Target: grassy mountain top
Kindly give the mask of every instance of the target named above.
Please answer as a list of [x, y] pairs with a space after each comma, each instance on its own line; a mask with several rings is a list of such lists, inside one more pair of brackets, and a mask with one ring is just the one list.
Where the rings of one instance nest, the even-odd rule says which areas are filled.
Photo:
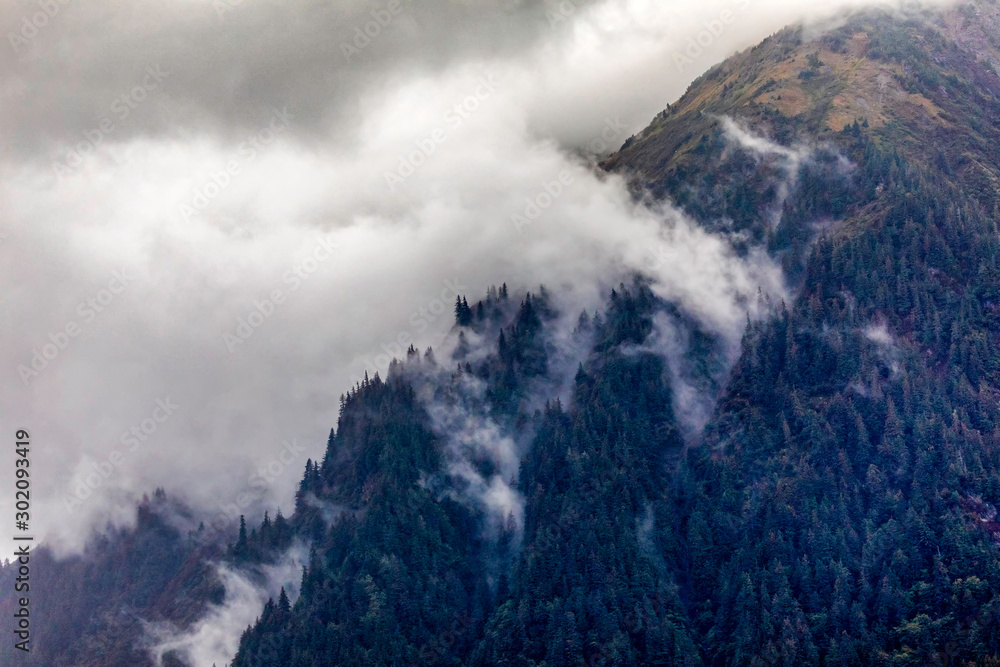
[[809, 37], [801, 27], [787, 28], [714, 67], [698, 78], [681, 98], [658, 115], [649, 126], [604, 163], [607, 169], [631, 172], [651, 185], [656, 194], [664, 195], [685, 173], [704, 168], [704, 142], [718, 131], [719, 117], [734, 117], [784, 145], [831, 141], [857, 121], [879, 147], [895, 150], [909, 158], [933, 164], [974, 196], [989, 211], [993, 211], [1000, 188], [1000, 130], [994, 124], [1000, 110], [1000, 4], [992, 0], [975, 0], [941, 12], [915, 13], [905, 17], [883, 12], [868, 12], [849, 17], [841, 24]]

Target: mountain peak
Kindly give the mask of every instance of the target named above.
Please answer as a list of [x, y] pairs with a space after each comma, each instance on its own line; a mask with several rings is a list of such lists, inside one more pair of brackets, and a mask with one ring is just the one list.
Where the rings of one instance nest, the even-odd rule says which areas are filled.
[[857, 123], [879, 143], [921, 160], [942, 160], [957, 171], [957, 180], [1000, 182], [996, 162], [969, 164], [957, 143], [974, 142], [980, 146], [997, 145], [1000, 135], [993, 124], [1000, 95], [1000, 29], [1000, 4], [992, 0], [978, 0], [946, 9], [903, 14], [874, 10], [853, 14], [809, 37], [803, 27], [788, 27], [717, 65], [695, 80], [680, 99], [666, 108], [652, 123], [603, 164], [607, 169], [630, 172], [652, 181], [671, 178], [678, 171], [698, 166], [698, 145], [722, 117], [735, 118], [785, 146], [823, 141]]

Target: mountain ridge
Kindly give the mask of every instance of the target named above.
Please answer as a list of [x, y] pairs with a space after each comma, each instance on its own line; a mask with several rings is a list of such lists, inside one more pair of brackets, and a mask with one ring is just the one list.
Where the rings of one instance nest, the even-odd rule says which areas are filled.
[[[714, 67], [602, 166], [628, 178], [636, 195], [668, 200], [745, 255], [762, 249], [781, 263], [796, 298], [774, 303], [761, 293], [760, 317], [748, 320], [738, 358], [730, 361], [719, 337], [637, 277], [613, 289], [601, 313], [561, 313], [554, 295], [495, 288], [474, 304], [456, 300], [455, 350], [408, 351], [384, 377], [366, 378], [341, 398], [341, 412], [321, 462], [308, 461], [292, 516], [244, 527], [225, 553], [210, 556], [248, 571], [281, 558], [298, 540], [310, 545], [297, 596], [282, 591], [243, 634], [233, 666], [366, 664], [507, 665], [849, 665], [1000, 664], [1000, 531], [995, 520], [1000, 491], [1000, 244], [997, 223], [1000, 200], [1000, 41], [998, 4], [984, 0], [925, 15], [859, 14], [808, 41], [792, 27]], [[45, 664], [139, 664], [134, 631], [108, 647], [61, 643]], [[692, 447], [678, 414], [678, 376], [712, 400], [709, 422]], [[219, 602], [219, 583], [151, 567], [201, 601]], [[438, 429], [430, 407], [448, 408], [467, 426], [456, 439]], [[659, 336], [685, 342], [671, 357], [651, 344]], [[560, 345], [568, 335], [580, 357], [570, 364]], [[164, 533], [150, 515], [137, 534]], [[162, 539], [163, 548], [188, 544], [179, 533]], [[111, 623], [94, 627], [92, 637], [112, 634]], [[157, 495], [153, 511], [172, 512]]]

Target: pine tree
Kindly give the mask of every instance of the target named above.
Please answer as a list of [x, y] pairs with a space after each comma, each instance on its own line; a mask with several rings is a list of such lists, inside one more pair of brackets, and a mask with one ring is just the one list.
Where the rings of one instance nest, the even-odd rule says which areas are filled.
[[278, 603], [278, 611], [282, 618], [286, 618], [290, 612], [290, 604], [289, 599], [285, 591], [284, 587], [281, 587]]
[[238, 539], [236, 544], [233, 549], [234, 556], [239, 559], [245, 559], [249, 554], [249, 547], [247, 529], [245, 517], [241, 514]]

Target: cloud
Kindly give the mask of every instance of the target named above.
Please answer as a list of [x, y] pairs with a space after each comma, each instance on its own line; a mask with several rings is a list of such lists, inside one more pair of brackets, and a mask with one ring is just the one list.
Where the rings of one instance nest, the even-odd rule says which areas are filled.
[[165, 655], [170, 653], [184, 660], [187, 664], [201, 666], [229, 664], [237, 650], [242, 632], [255, 622], [268, 598], [277, 599], [280, 589], [284, 587], [291, 601], [295, 601], [302, 570], [308, 555], [301, 545], [295, 545], [283, 555], [275, 565], [265, 566], [253, 573], [233, 569], [223, 565], [217, 566], [217, 574], [225, 589], [225, 598], [221, 604], [213, 606], [189, 628], [181, 630], [169, 624], [146, 624], [147, 639], [151, 645], [150, 654], [156, 665], [162, 665]]
[[880, 346], [891, 347], [895, 345], [895, 340], [883, 322], [878, 324], [872, 324], [867, 326], [864, 331], [865, 337], [870, 341]]
[[776, 158], [785, 176], [777, 184], [776, 196], [769, 215], [772, 232], [780, 225], [784, 206], [791, 191], [797, 183], [800, 168], [810, 157], [814, 149], [807, 146], [800, 145], [790, 148], [780, 145], [752, 132], [747, 128], [728, 117], [721, 118], [725, 138], [748, 151], [757, 159]]
[[686, 437], [690, 440], [700, 436], [714, 409], [721, 386], [736, 360], [735, 348], [731, 345], [722, 350], [711, 349], [716, 341], [709, 341], [709, 350], [701, 352], [702, 359], [695, 354], [693, 337], [702, 333], [676, 318], [658, 312], [654, 319], [654, 332], [647, 346], [666, 360], [668, 378], [672, 391], [674, 413]]
[[[534, 85], [545, 92], [526, 106], [538, 126], [567, 140], [588, 134], [596, 118], [625, 111], [629, 124], [644, 123], [669, 100], [676, 98], [691, 78], [733, 52], [798, 19], [828, 19], [844, 8], [866, 6], [859, 0], [805, 6], [791, 0], [710, 0], [706, 2], [639, 0], [471, 0], [467, 1], [355, 0], [319, 4], [302, 0], [212, 0], [84, 3], [65, 0], [15, 0], [0, 5], [0, 23], [5, 33], [5, 57], [0, 60], [0, 136], [9, 138], [5, 149], [20, 158], [55, 159], [106, 116], [117, 121], [108, 141], [129, 143], [141, 138], [187, 142], [206, 132], [236, 141], [274, 107], [286, 105], [299, 111], [298, 135], [306, 142], [334, 138], [352, 145], [354, 126], [365, 117], [361, 97], [402, 77], [437, 76], [461, 64], [479, 61], [545, 61], [534, 72]], [[671, 59], [728, 11], [740, 20], [710, 29], [712, 41], [680, 77]], [[143, 83], [151, 66], [170, 73], [159, 90], [138, 104], [116, 104]], [[880, 3], [911, 10], [914, 1]]]
[[[456, 483], [457, 488], [446, 489], [461, 501], [467, 502], [486, 516], [486, 534], [494, 538], [509, 517], [513, 517], [519, 530], [524, 524], [524, 499], [516, 489], [521, 451], [513, 437], [489, 416], [485, 384], [474, 376], [460, 374], [450, 382], [446, 379], [451, 369], [437, 369], [431, 377], [420, 378], [418, 395], [426, 408], [434, 430], [445, 442], [445, 471]], [[488, 463], [494, 472], [484, 475], [478, 464]], [[418, 373], [427, 371], [422, 366], [415, 369]]]
[[[708, 234], [669, 208], [651, 209], [631, 198], [620, 178], [598, 173], [586, 154], [613, 149], [682, 92], [699, 70], [812, 10], [784, 0], [754, 3], [708, 47], [696, 66], [678, 75], [669, 57], [733, 2], [690, 3], [619, 0], [561, 3], [491, 1], [407, 3], [350, 59], [341, 48], [390, 6], [386, 3], [226, 2], [221, 14], [213, 2], [63, 3], [29, 39], [20, 33], [42, 5], [22, 0], [0, 6], [0, 25], [26, 42], [0, 59], [0, 286], [0, 422], [32, 431], [34, 530], [63, 550], [78, 549], [94, 526], [129, 523], [134, 501], [158, 485], [209, 515], [248, 497], [247, 515], [290, 503], [306, 457], [320, 458], [343, 390], [400, 339], [436, 346], [450, 327], [454, 290], [474, 296], [502, 280], [522, 290], [544, 283], [569, 313], [596, 308], [621, 277], [637, 270], [652, 273], [657, 293], [682, 305], [707, 328], [738, 342], [749, 296], [760, 286], [780, 291], [780, 273], [762, 256], [737, 259], [724, 239]], [[76, 485], [117, 453], [122, 459], [80, 506], [67, 507]], [[165, 397], [181, 408], [148, 435], [142, 426]], [[11, 498], [1, 498], [0, 512], [9, 515]], [[133, 448], [134, 427], [147, 437]], [[288, 455], [292, 440], [305, 448]]]
[[887, 366], [894, 375], [900, 371], [901, 350], [896, 340], [884, 322], [870, 324], [864, 328], [863, 332], [866, 339], [875, 345], [878, 358]]

